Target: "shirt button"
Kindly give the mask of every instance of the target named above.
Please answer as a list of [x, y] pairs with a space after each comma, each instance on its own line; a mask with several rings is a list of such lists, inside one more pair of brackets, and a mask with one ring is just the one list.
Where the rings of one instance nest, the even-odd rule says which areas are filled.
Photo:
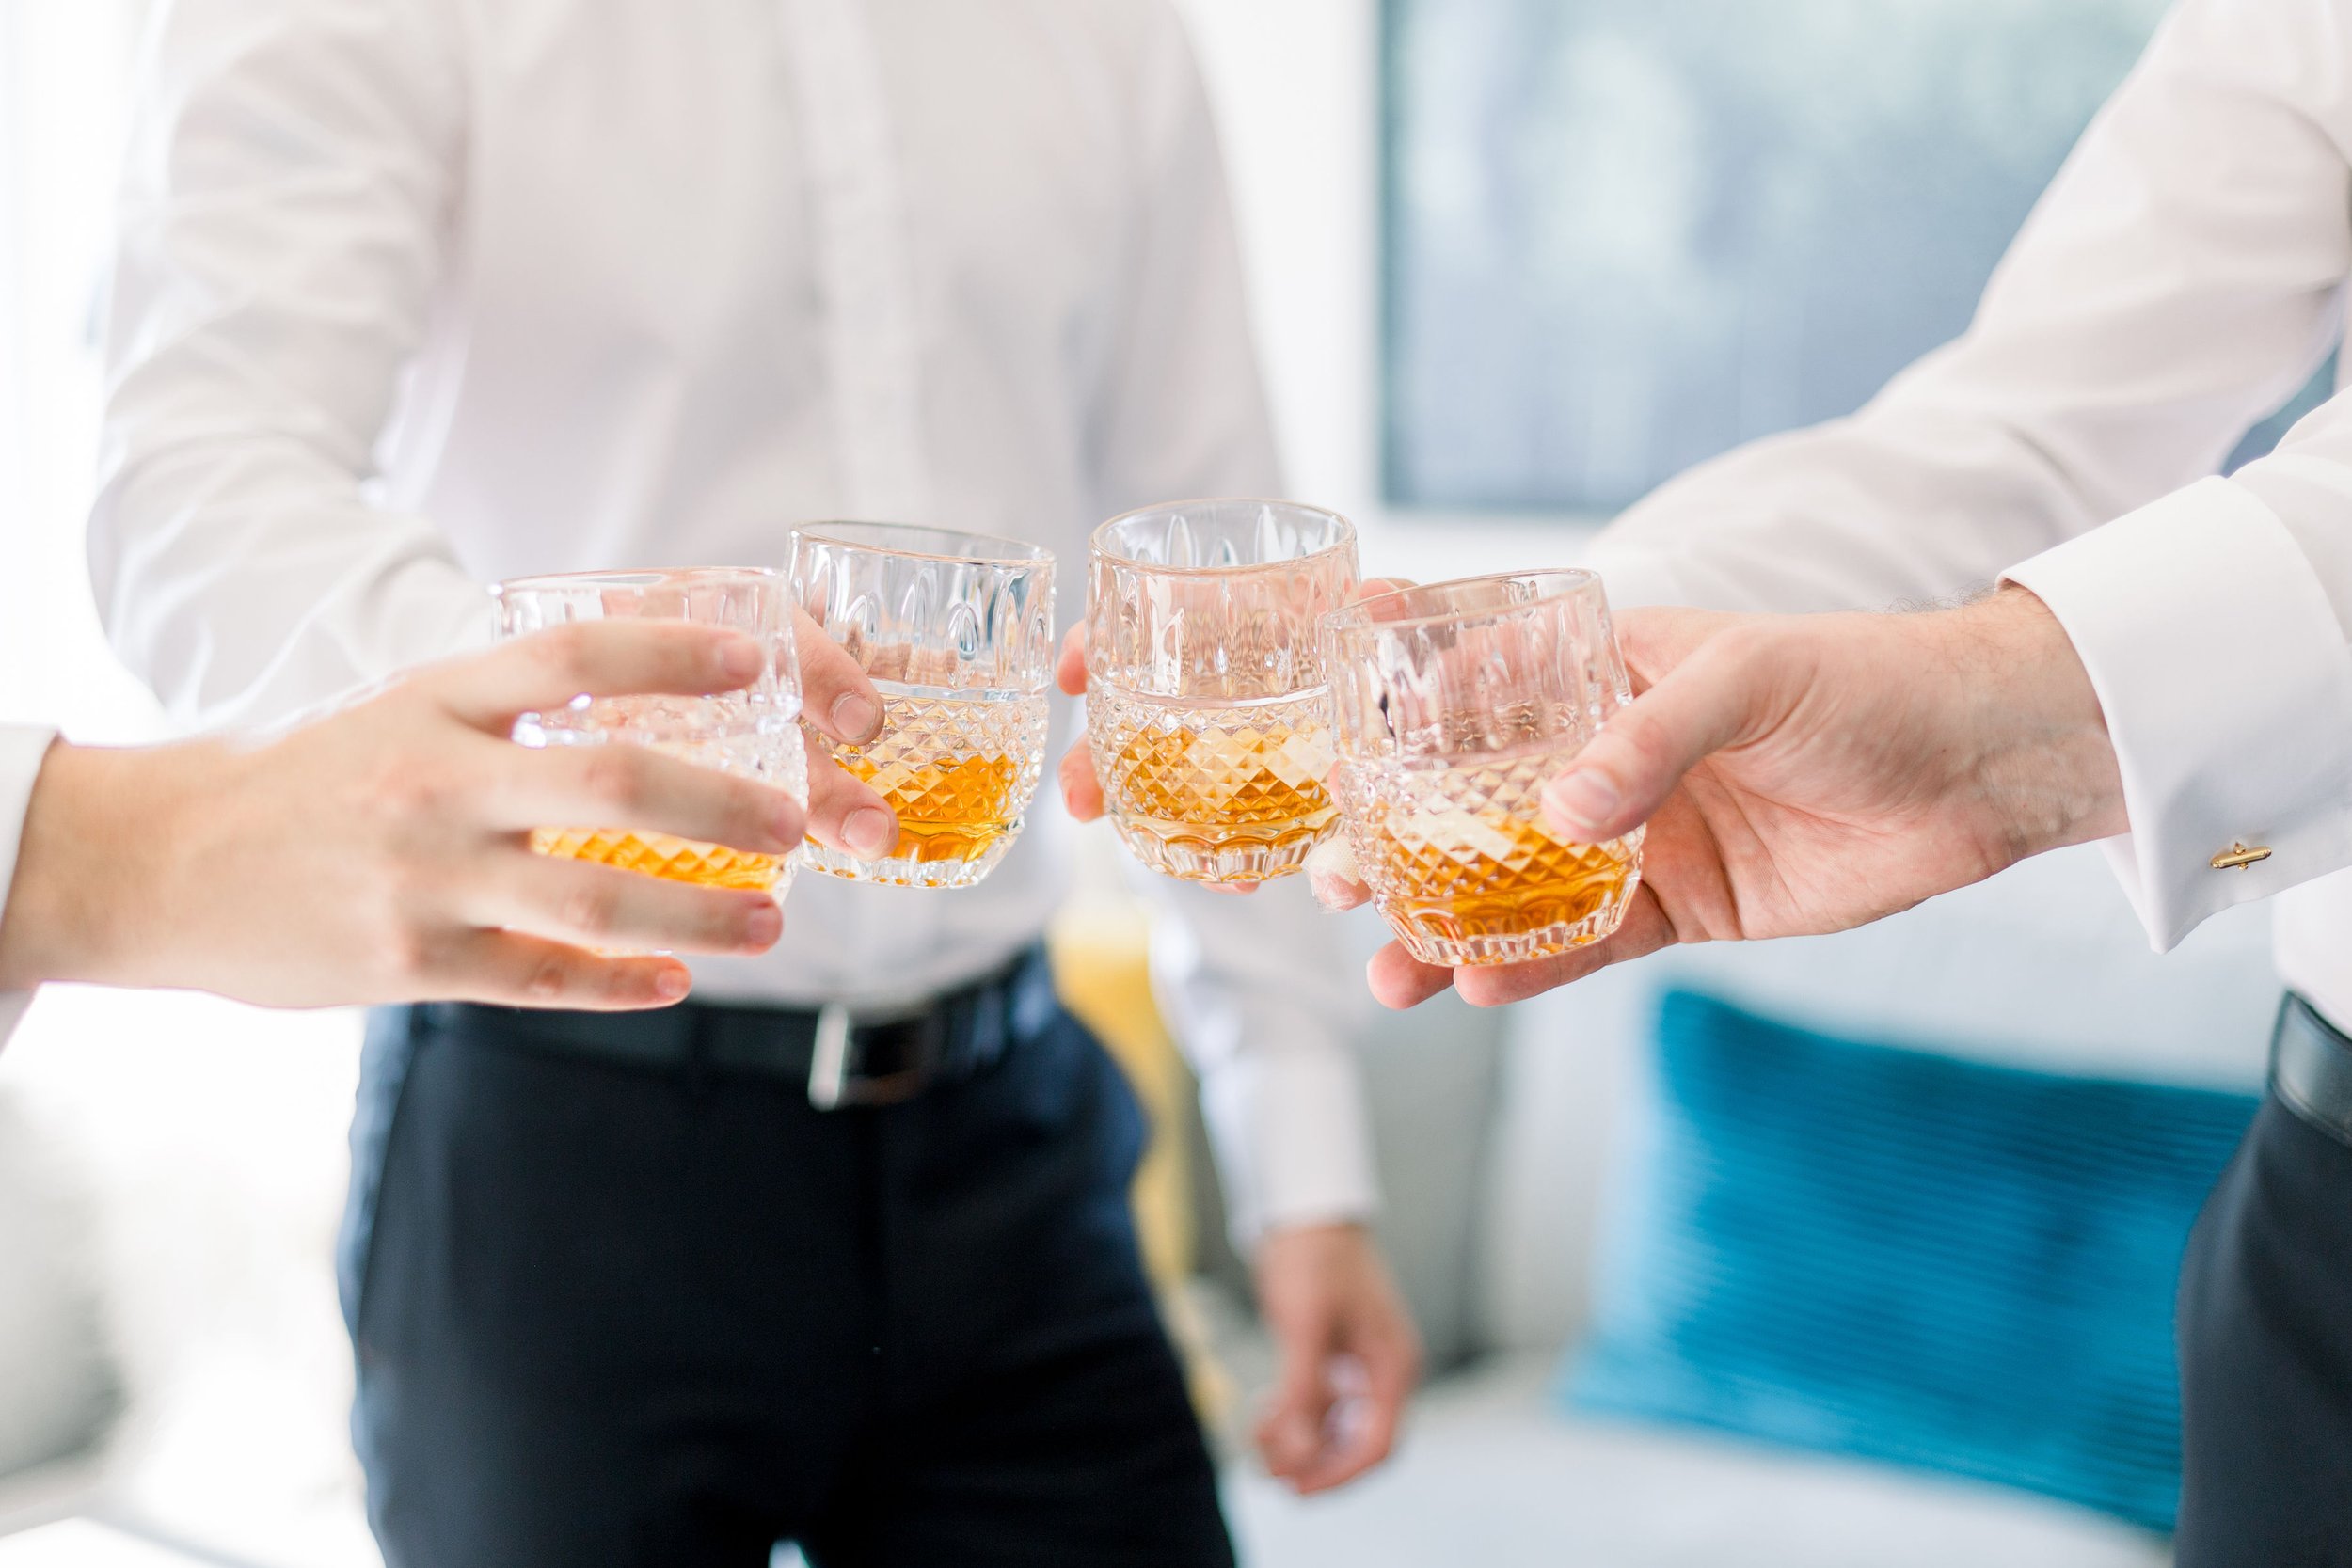
[[2270, 858], [2273, 852], [2270, 847], [2263, 846], [2249, 847], [2241, 842], [2235, 842], [2230, 848], [2213, 856], [2209, 863], [2215, 870], [2242, 869]]

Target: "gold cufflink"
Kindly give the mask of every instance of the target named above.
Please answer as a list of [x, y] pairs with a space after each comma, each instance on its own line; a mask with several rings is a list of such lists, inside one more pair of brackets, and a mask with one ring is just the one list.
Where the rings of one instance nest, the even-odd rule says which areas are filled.
[[2260, 846], [2249, 847], [2240, 842], [2235, 842], [2230, 849], [2213, 856], [2209, 863], [2215, 870], [2242, 869], [2270, 858], [2273, 852], [2270, 847]]

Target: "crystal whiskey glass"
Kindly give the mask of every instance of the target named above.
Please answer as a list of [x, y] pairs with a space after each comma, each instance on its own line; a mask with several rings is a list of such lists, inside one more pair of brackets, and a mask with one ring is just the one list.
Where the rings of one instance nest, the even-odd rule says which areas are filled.
[[1594, 845], [1558, 835], [1544, 820], [1539, 796], [1630, 693], [1599, 579], [1587, 572], [1538, 572], [1437, 584], [1375, 596], [1327, 618], [1323, 629], [1338, 756], [1333, 781], [1348, 840], [1377, 909], [1416, 959], [1444, 966], [1510, 964], [1561, 954], [1614, 932], [1640, 880], [1642, 832]]
[[1049, 551], [1025, 543], [949, 531], [892, 524], [828, 523], [803, 526], [793, 534], [793, 581], [802, 609], [856, 657], [883, 698], [884, 722], [879, 737], [862, 747], [825, 742], [841, 767], [882, 794], [900, 821], [900, 839], [894, 854], [871, 863], [809, 840], [801, 852], [811, 868], [851, 880], [927, 888], [968, 888], [986, 879], [1017, 840], [1043, 770], [1053, 658], [1054, 559]]
[[[655, 695], [578, 700], [562, 709], [521, 715], [514, 737], [531, 747], [638, 744], [691, 763], [750, 777], [806, 802], [808, 765], [800, 735], [801, 690], [787, 581], [780, 572], [752, 569], [702, 569], [559, 575], [513, 580], [493, 590], [501, 638], [517, 638], [570, 622], [630, 618], [675, 620], [735, 629], [756, 637], [771, 650], [768, 670], [745, 689], [702, 697]], [[744, 851], [651, 832], [576, 825], [541, 828], [532, 834], [532, 847], [541, 854], [595, 863], [681, 882], [770, 892], [780, 899], [788, 888], [792, 866], [787, 857]]]
[[1283, 502], [1226, 499], [1152, 508], [1115, 519], [1097, 531], [1092, 545], [1088, 643], [1089, 743], [1109, 818], [1128, 849], [1155, 871], [1193, 881], [1255, 883], [1292, 874], [1334, 829], [1339, 814], [1325, 781], [1332, 762], [1328, 705], [1315, 628], [1324, 613], [1345, 603], [1359, 578], [1354, 530], [1335, 514]]

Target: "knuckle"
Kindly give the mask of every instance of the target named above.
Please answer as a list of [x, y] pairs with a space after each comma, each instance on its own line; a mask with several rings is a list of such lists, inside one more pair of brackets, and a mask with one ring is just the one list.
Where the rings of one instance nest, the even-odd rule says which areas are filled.
[[414, 759], [405, 757], [385, 763], [373, 776], [371, 791], [385, 815], [398, 821], [433, 814], [441, 802], [445, 785], [436, 771]]
[[571, 623], [542, 633], [533, 645], [542, 669], [551, 680], [568, 684], [587, 682], [593, 668], [593, 637], [587, 623]]
[[723, 806], [728, 818], [739, 832], [764, 838], [772, 834], [771, 821], [777, 813], [776, 792], [749, 781], [729, 777], [724, 784]]
[[755, 914], [760, 907], [757, 895], [749, 898], [719, 904], [704, 912], [702, 917], [705, 939], [730, 944], [747, 942], [750, 938]]
[[377, 873], [379, 889], [387, 899], [390, 912], [387, 922], [394, 932], [409, 930], [412, 917], [446, 900], [449, 892], [444, 872], [415, 853], [400, 853], [388, 857]]
[[572, 891], [564, 900], [560, 916], [567, 929], [593, 937], [610, 934], [616, 927], [619, 912], [618, 889], [605, 885], [600, 880]]
[[395, 921], [379, 940], [379, 949], [391, 974], [402, 981], [416, 982], [432, 978], [440, 967], [438, 946], [421, 930], [405, 921]]
[[1790, 651], [1791, 629], [1783, 626], [1749, 621], [1728, 627], [1713, 635], [1689, 661], [1712, 681], [1719, 683], [1740, 682], [1777, 668]]
[[1645, 768], [1654, 768], [1667, 761], [1671, 749], [1666, 729], [1651, 712], [1629, 709], [1613, 728], [1616, 739]]
[[632, 748], [615, 746], [594, 749], [582, 764], [583, 786], [587, 794], [602, 805], [624, 812], [636, 810], [643, 805], [649, 789], [647, 761]]
[[561, 955], [548, 954], [533, 960], [524, 988], [526, 994], [536, 1001], [550, 1002], [561, 1000], [571, 992], [573, 986], [573, 965]]

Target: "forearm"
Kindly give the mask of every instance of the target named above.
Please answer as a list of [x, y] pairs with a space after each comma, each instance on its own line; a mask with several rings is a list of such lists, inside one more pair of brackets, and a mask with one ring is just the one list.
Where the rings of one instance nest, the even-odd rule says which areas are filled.
[[50, 749], [38, 776], [24, 822], [13, 880], [0, 916], [0, 991], [22, 991], [51, 982], [133, 986], [169, 983], [149, 968], [149, 956], [160, 951], [157, 923], [205, 917], [201, 911], [183, 908], [173, 895], [168, 852], [183, 832], [178, 814], [206, 798], [216, 747], [191, 745], [141, 751], [77, 747], [60, 741]]

